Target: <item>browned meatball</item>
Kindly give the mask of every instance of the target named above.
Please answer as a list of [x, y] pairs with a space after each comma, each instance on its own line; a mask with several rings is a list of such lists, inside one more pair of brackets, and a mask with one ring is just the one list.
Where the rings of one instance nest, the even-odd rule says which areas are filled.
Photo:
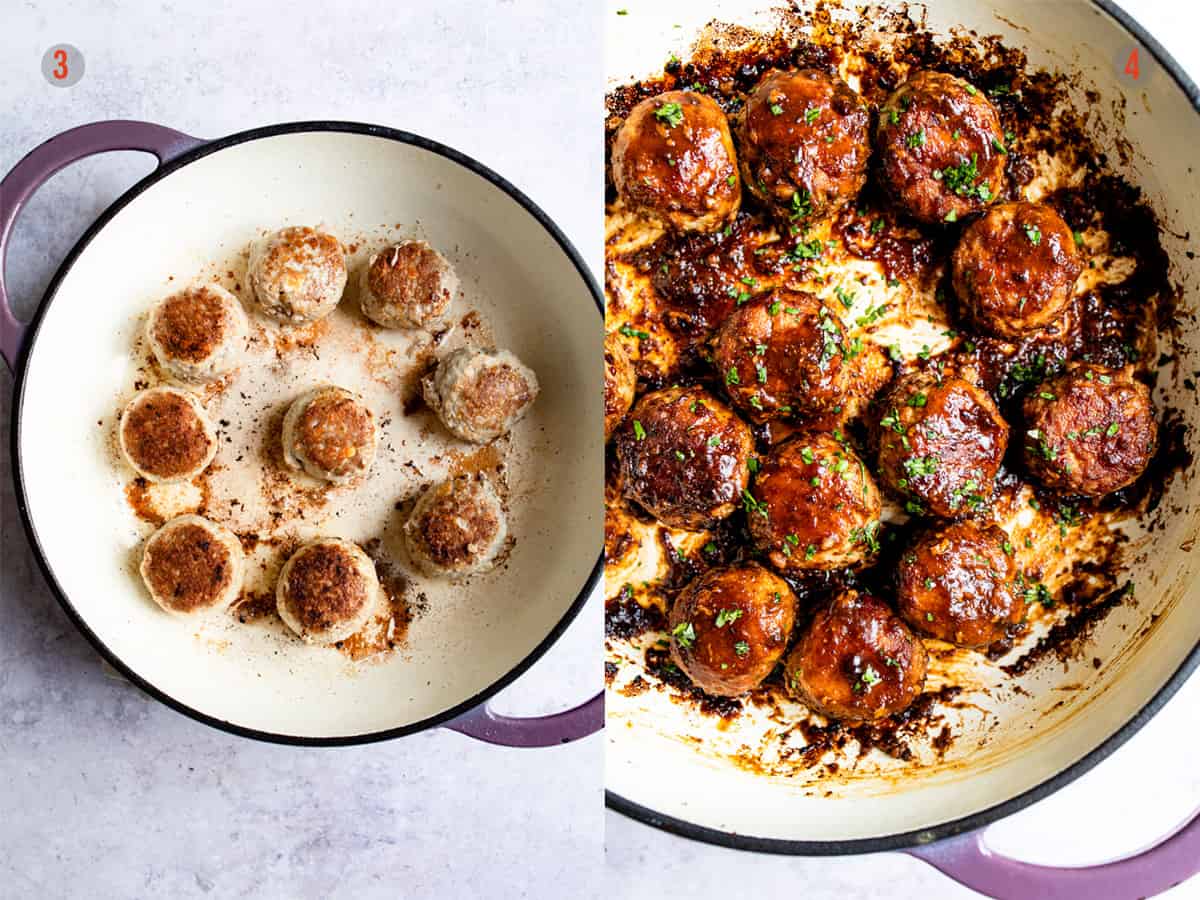
[[923, 689], [928, 656], [921, 641], [882, 599], [848, 590], [837, 596], [827, 608], [818, 612], [786, 660], [784, 681], [790, 693], [818, 712], [835, 719], [874, 720], [898, 713], [910, 705]]
[[782, 416], [809, 416], [828, 411], [845, 400], [847, 337], [840, 320], [813, 294], [779, 289], [748, 300], [725, 321], [714, 338], [713, 360], [733, 403], [751, 419], [761, 421]]
[[817, 432], [799, 434], [773, 450], [761, 463], [751, 491], [755, 504], [746, 515], [754, 544], [780, 570], [788, 571], [837, 569], [861, 563], [878, 551], [877, 537], [881, 507], [880, 493], [861, 459], [840, 435]]
[[750, 428], [727, 407], [702, 388], [675, 387], [643, 395], [615, 436], [623, 493], [668, 526], [699, 529], [732, 514], [749, 482], [749, 462], [755, 446]]
[[979, 327], [1002, 338], [1017, 338], [1040, 329], [1060, 319], [1071, 298], [1073, 286], [1083, 267], [1071, 230], [1054, 209], [1044, 204], [1020, 202], [997, 205], [965, 228], [952, 257], [954, 289], [967, 316]]
[[757, 687], [771, 672], [784, 654], [795, 621], [797, 599], [785, 581], [757, 564], [751, 563], [710, 570], [692, 581], [677, 597], [670, 615], [671, 653], [675, 662], [697, 686], [709, 694], [733, 697]]
[[725, 114], [710, 97], [687, 91], [670, 91], [641, 102], [631, 110], [615, 137], [612, 149], [612, 177], [618, 193], [633, 210], [663, 221], [668, 227], [682, 231], [716, 231], [736, 214], [742, 198], [733, 143]]
[[1004, 183], [1005, 156], [1003, 131], [996, 110], [980, 90], [963, 80], [941, 72], [918, 72], [892, 94], [881, 109], [876, 134], [882, 184], [898, 206], [917, 220], [928, 223], [950, 222], [982, 210], [999, 195]]
[[906, 501], [906, 509], [913, 514], [929, 513], [946, 518], [954, 518], [974, 512], [986, 505], [993, 494], [994, 480], [1007, 446], [1008, 427], [988, 393], [961, 378], [941, 378], [931, 373], [913, 373], [899, 379], [884, 398], [873, 431], [881, 480]]
[[1155, 452], [1157, 429], [1148, 388], [1121, 371], [1093, 364], [1078, 363], [1063, 374], [1043, 382], [1024, 399], [1026, 431], [1024, 457], [1027, 467], [1049, 488], [1096, 497], [1107, 494], [1133, 483], [1143, 472]]
[[635, 396], [637, 377], [628, 352], [620, 336], [615, 332], [606, 333], [604, 345], [605, 379], [605, 439], [610, 438], [625, 417], [633, 402]]
[[1012, 588], [1018, 572], [1012, 556], [1012, 547], [1005, 532], [994, 525], [965, 520], [945, 525], [925, 533], [903, 555], [898, 569], [897, 606], [901, 615], [919, 631], [951, 643], [974, 648], [987, 646], [1003, 638], [1007, 628], [1021, 620], [1024, 609]]
[[865, 183], [870, 147], [868, 106], [842, 79], [817, 70], [810, 69], [788, 72], [778, 72], [761, 81], [748, 98], [739, 130], [741, 172], [747, 189], [784, 219], [799, 225], [824, 216], [853, 201]]

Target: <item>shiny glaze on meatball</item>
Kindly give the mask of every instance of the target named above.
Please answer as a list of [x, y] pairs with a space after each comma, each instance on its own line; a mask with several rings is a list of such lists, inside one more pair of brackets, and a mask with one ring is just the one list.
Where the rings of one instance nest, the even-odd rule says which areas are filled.
[[941, 526], [924, 533], [903, 553], [897, 572], [897, 607], [901, 615], [918, 631], [957, 645], [974, 648], [984, 647], [1004, 638], [1008, 627], [1020, 621], [1024, 614], [1024, 607], [1013, 588], [1018, 571], [1013, 558], [1013, 548], [1005, 532], [995, 525], [965, 520]]
[[615, 332], [610, 332], [605, 336], [604, 349], [605, 377], [605, 439], [610, 438], [625, 417], [634, 400], [636, 389], [637, 378], [630, 356], [620, 335]]
[[1003, 338], [1018, 338], [1060, 320], [1071, 299], [1073, 286], [1083, 267], [1071, 230], [1054, 209], [1044, 204], [1020, 202], [997, 205], [965, 228], [952, 257], [954, 289], [966, 315], [981, 329]]
[[877, 417], [872, 422], [880, 479], [906, 501], [907, 510], [914, 514], [928, 513], [945, 518], [955, 518], [973, 513], [987, 505], [993, 493], [994, 480], [1007, 446], [1008, 427], [988, 393], [963, 379], [951, 377], [942, 379], [932, 373], [912, 373], [898, 380], [879, 405]]
[[732, 139], [724, 112], [710, 97], [689, 91], [670, 91], [643, 101], [631, 110], [615, 137], [612, 149], [612, 176], [617, 192], [631, 208], [649, 217], [662, 220], [669, 228], [682, 231], [715, 231], [722, 227], [736, 214], [741, 202], [741, 188]]
[[778, 289], [746, 301], [724, 323], [714, 338], [713, 361], [732, 401], [748, 417], [758, 422], [783, 416], [809, 416], [829, 411], [845, 399], [847, 336], [840, 320], [813, 294]]
[[643, 395], [615, 436], [623, 492], [656, 518], [673, 527], [699, 529], [730, 515], [736, 508], [749, 482], [749, 460], [755, 448], [750, 428], [726, 406], [702, 388], [674, 387]]
[[801, 227], [855, 200], [865, 182], [870, 149], [869, 112], [864, 100], [840, 79], [815, 69], [775, 73], [761, 81], [748, 97], [738, 131], [741, 169], [746, 188], [783, 220]]
[[881, 184], [897, 206], [919, 221], [927, 223], [952, 222], [980, 211], [997, 198], [1004, 185], [1005, 155], [1004, 135], [997, 112], [985, 95], [966, 81], [944, 73], [926, 71], [915, 74], [886, 100], [879, 114], [876, 136]]
[[882, 599], [848, 590], [834, 598], [830, 605], [817, 613], [785, 662], [785, 683], [790, 693], [814, 710], [831, 718], [847, 720], [874, 720], [898, 713], [910, 705], [923, 689], [928, 657], [922, 642]]
[[676, 598], [669, 619], [672, 659], [696, 685], [710, 695], [735, 696], [757, 687], [771, 672], [785, 652], [797, 613], [797, 599], [785, 581], [757, 564], [750, 563], [709, 570], [691, 582]]
[[1024, 460], [1029, 469], [1046, 487], [1071, 493], [1099, 497], [1134, 483], [1146, 468], [1156, 448], [1157, 428], [1148, 388], [1122, 371], [1094, 364], [1076, 363], [1062, 374], [1044, 381], [1026, 396], [1023, 406], [1025, 423]]
[[841, 436], [821, 432], [801, 433], [776, 448], [761, 462], [750, 493], [757, 503], [747, 513], [747, 523], [756, 548], [766, 554], [772, 565], [783, 571], [828, 570], [861, 564], [878, 550], [877, 536], [881, 506], [880, 492], [859, 456]]

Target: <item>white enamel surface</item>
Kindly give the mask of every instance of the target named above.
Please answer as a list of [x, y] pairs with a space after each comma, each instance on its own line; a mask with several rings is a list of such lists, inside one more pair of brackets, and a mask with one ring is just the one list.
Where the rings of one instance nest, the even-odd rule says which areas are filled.
[[[1184, 509], [1151, 535], [1134, 534], [1137, 561], [1130, 574], [1137, 586], [1138, 604], [1114, 610], [1093, 634], [1094, 652], [1067, 666], [1046, 662], [1021, 681], [1032, 697], [1001, 695], [987, 715], [964, 716], [957, 741], [944, 760], [901, 779], [860, 777], [843, 769], [842, 777], [809, 782], [753, 775], [719, 759], [738, 745], [737, 727], [723, 731], [652, 690], [632, 699], [610, 695], [606, 784], [614, 793], [657, 812], [722, 832], [786, 840], [829, 840], [867, 838], [927, 828], [987, 809], [1036, 786], [1083, 757], [1138, 713], [1184, 660], [1200, 638], [1200, 606], [1190, 545], [1200, 518], [1192, 486], [1177, 477], [1163, 503]], [[1118, 83], [1117, 59], [1127, 55], [1131, 40], [1121, 27], [1087, 4], [947, 3], [929, 4], [929, 26], [940, 31], [958, 25], [1026, 47], [1032, 65], [1081, 71], [1108, 99], [1125, 89], [1128, 101], [1123, 130], [1108, 118], [1107, 98], [1099, 105], [1092, 124], [1106, 147], [1119, 132], [1137, 149], [1126, 175], [1143, 189], [1165, 220], [1164, 245], [1172, 259], [1172, 279], [1184, 285], [1186, 308], [1199, 268], [1185, 256], [1188, 235], [1200, 232], [1200, 174], [1192, 164], [1200, 138], [1200, 118], [1167, 74], [1143, 62], [1147, 74], [1136, 92]], [[630, 7], [628, 16], [609, 16], [606, 71], [611, 85], [656, 72], [672, 52], [685, 59], [696, 31], [711, 19], [770, 27], [770, 13], [750, 14], [743, 2], [705, 2], [660, 13], [647, 6]], [[1198, 417], [1193, 393], [1183, 391], [1179, 381], [1200, 365], [1196, 358], [1200, 336], [1189, 334], [1179, 370], [1161, 369], [1157, 401], [1182, 408], [1190, 424]], [[1104, 661], [1099, 671], [1092, 668], [1092, 655]]]
[[[564, 252], [530, 214], [479, 175], [430, 152], [378, 137], [336, 133], [303, 133], [255, 140], [217, 152], [173, 173], [137, 197], [98, 233], [67, 274], [45, 316], [29, 358], [19, 431], [20, 464], [32, 522], [58, 584], [92, 631], [133, 672], [176, 700], [209, 716], [247, 728], [300, 737], [340, 737], [401, 727], [443, 712], [493, 684], [526, 657], [558, 623], [586, 581], [600, 547], [600, 320], [586, 285]], [[468, 288], [466, 305], [479, 308], [501, 346], [511, 347], [542, 378], [542, 395], [515, 440], [526, 446], [525, 463], [514, 466], [512, 526], [518, 542], [507, 567], [431, 598], [430, 612], [414, 621], [405, 650], [383, 662], [352, 663], [333, 650], [309, 648], [261, 628], [235, 626], [192, 630], [158, 611], [140, 589], [132, 559], [145, 526], [137, 523], [121, 495], [127, 475], [109, 461], [106, 430], [97, 426], [132, 381], [128, 350], [140, 316], [163, 291], [169, 277], [200, 273], [217, 248], [227, 253], [280, 223], [321, 223], [344, 235], [376, 224], [411, 223], [451, 258]], [[305, 527], [363, 541], [383, 526], [394, 497], [373, 495], [370, 481], [346, 517]]]

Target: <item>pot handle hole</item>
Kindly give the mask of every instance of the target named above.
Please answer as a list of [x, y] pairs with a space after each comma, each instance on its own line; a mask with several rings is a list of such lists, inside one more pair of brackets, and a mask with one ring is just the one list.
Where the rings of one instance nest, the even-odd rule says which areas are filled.
[[1099, 865], [1078, 867], [1057, 867], [1032, 864], [1004, 857], [989, 849], [984, 842], [984, 830], [971, 832], [905, 851], [931, 865], [952, 879], [987, 896], [1001, 899], [1038, 897], [1042, 900], [1126, 900], [1158, 894], [1180, 883], [1200, 871], [1200, 809], [1192, 817], [1163, 840], [1133, 855]]
[[0, 182], [0, 354], [14, 373], [24, 345], [27, 327], [14, 317], [4, 277], [4, 269], [14, 224], [21, 210], [36, 190], [63, 167], [86, 157], [107, 151], [134, 150], [153, 153], [161, 166], [205, 141], [153, 123], [127, 120], [108, 120], [82, 125], [55, 136], [31, 151]]
[[538, 717], [512, 717], [496, 713], [485, 702], [448, 723], [444, 727], [483, 742], [509, 747], [534, 748], [554, 746], [571, 742], [600, 731], [604, 726], [604, 699], [602, 691], [582, 704], [566, 711]]

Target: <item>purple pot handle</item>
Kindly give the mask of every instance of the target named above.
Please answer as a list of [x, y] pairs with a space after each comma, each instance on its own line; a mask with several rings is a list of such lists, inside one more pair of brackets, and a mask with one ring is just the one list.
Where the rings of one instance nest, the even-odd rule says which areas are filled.
[[496, 714], [485, 702], [448, 723], [444, 727], [484, 742], [507, 747], [538, 748], [568, 743], [600, 731], [604, 726], [604, 699], [602, 692], [577, 707], [555, 714], [531, 718], [512, 717]]
[[1127, 900], [1155, 895], [1183, 882], [1200, 871], [1200, 809], [1192, 817], [1162, 841], [1138, 853], [1112, 862], [1086, 867], [1056, 867], [1031, 864], [1000, 856], [988, 849], [983, 840], [984, 830], [974, 831], [905, 852], [926, 862], [954, 880], [985, 895], [1003, 900], [1037, 897], [1041, 900]]
[[13, 316], [4, 277], [4, 271], [12, 229], [18, 214], [35, 191], [62, 168], [87, 156], [115, 150], [136, 150], [153, 153], [162, 165], [205, 141], [153, 123], [124, 120], [109, 120], [79, 126], [53, 137], [30, 152], [0, 182], [0, 354], [14, 373], [23, 344], [26, 327]]

